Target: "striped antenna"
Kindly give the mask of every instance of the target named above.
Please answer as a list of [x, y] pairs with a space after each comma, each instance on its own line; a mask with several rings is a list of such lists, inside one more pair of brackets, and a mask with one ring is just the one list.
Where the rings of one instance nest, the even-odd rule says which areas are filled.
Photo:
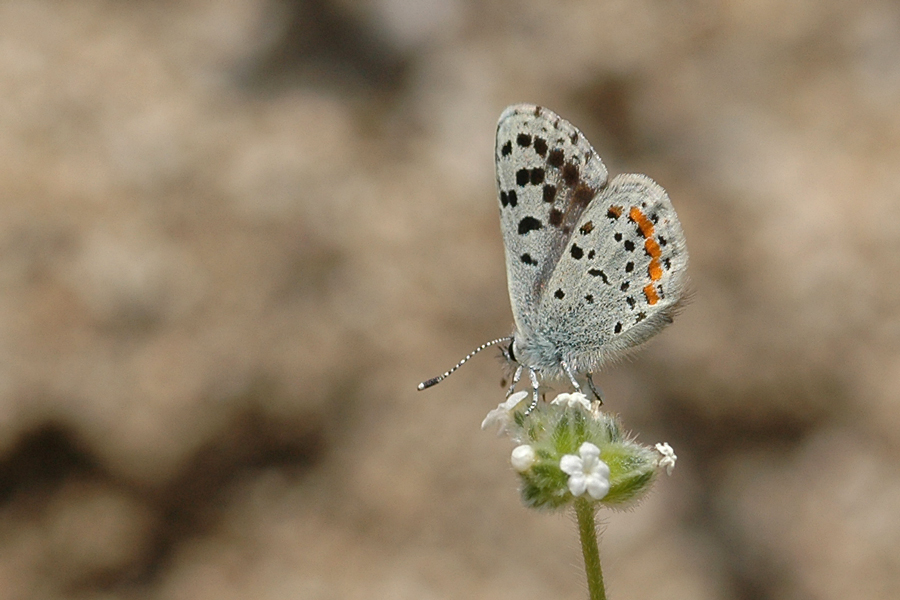
[[436, 385], [445, 379], [458, 369], [479, 352], [487, 348], [499, 343], [511, 341], [513, 337], [505, 337], [493, 340], [482, 345], [470, 353], [456, 365], [443, 374], [423, 382], [418, 385], [418, 390], [421, 391]]

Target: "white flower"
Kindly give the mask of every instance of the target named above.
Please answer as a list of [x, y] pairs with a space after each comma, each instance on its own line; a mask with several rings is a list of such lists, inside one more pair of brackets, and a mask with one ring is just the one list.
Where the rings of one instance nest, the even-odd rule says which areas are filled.
[[592, 498], [599, 500], [606, 496], [610, 487], [609, 477], [610, 470], [606, 463], [599, 459], [600, 451], [598, 447], [589, 442], [584, 442], [579, 449], [579, 456], [573, 455], [565, 455], [561, 458], [560, 465], [562, 471], [569, 475], [568, 487], [573, 496], [581, 496], [586, 490]]
[[511, 457], [511, 464], [516, 471], [521, 473], [527, 471], [534, 464], [536, 457], [534, 449], [529, 445], [520, 445], [513, 449]]
[[657, 450], [663, 456], [658, 461], [658, 466], [666, 469], [667, 475], [671, 475], [676, 463], [677, 457], [674, 452], [674, 451], [668, 443], [657, 443], [655, 446]]
[[555, 399], [551, 401], [551, 404], [556, 405], [562, 405], [571, 408], [581, 408], [588, 412], [591, 412], [591, 404], [585, 395], [580, 392], [576, 392], [572, 393], [560, 393]]
[[528, 392], [524, 391], [520, 391], [510, 396], [506, 401], [499, 404], [497, 408], [490, 411], [483, 421], [481, 427], [483, 430], [488, 428], [495, 424], [499, 425], [498, 435], [507, 431], [509, 425], [512, 420], [512, 414], [517, 405], [528, 396]]

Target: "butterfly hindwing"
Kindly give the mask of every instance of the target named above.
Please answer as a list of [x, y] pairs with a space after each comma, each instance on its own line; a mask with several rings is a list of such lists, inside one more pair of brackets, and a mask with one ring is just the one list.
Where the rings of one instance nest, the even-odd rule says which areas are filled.
[[564, 357], [578, 370], [592, 369], [645, 341], [670, 322], [684, 293], [687, 252], [681, 227], [666, 191], [646, 175], [627, 174], [618, 176], [598, 195], [583, 213], [549, 281], [537, 316], [542, 334], [548, 336]]

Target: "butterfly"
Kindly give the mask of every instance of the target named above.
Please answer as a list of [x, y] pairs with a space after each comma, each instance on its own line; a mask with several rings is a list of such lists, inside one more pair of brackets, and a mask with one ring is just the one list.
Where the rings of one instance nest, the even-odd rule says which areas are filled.
[[628, 354], [671, 322], [685, 296], [688, 255], [683, 231], [666, 191], [649, 177], [639, 174], [621, 174], [611, 180], [600, 157], [577, 127], [540, 105], [520, 104], [508, 107], [499, 118], [496, 135], [495, 158], [501, 230], [505, 248], [507, 280], [514, 321], [513, 334], [481, 345], [446, 373], [419, 384], [419, 391], [438, 384], [483, 349], [499, 344], [514, 372], [507, 396], [512, 393], [526, 371], [534, 394], [529, 412], [536, 406], [541, 382], [567, 380], [581, 393], [584, 380], [598, 400], [602, 400], [591, 376], [603, 366]]

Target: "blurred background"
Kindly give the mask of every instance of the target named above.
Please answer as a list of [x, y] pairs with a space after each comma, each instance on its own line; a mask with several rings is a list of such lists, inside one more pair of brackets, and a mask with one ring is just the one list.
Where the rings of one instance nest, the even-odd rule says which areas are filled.
[[415, 384], [444, 370], [477, 345], [512, 331], [493, 172], [495, 122], [507, 104], [531, 101], [551, 108], [580, 127], [614, 173], [646, 172], [667, 188], [682, 221], [691, 255], [692, 303], [636, 357], [598, 375], [610, 409], [646, 444], [667, 440], [680, 456], [674, 471], [636, 511], [606, 514], [602, 553], [611, 597], [652, 599], [886, 599], [900, 596], [900, 5], [891, 0], [528, 0], [281, 0], [85, 1], [24, 0], [0, 3], [0, 599], [300, 599], [586, 598], [577, 539], [569, 516], [527, 512], [519, 503], [508, 441], [478, 428], [485, 414], [503, 399], [498, 363], [487, 352], [437, 388], [418, 394]]

